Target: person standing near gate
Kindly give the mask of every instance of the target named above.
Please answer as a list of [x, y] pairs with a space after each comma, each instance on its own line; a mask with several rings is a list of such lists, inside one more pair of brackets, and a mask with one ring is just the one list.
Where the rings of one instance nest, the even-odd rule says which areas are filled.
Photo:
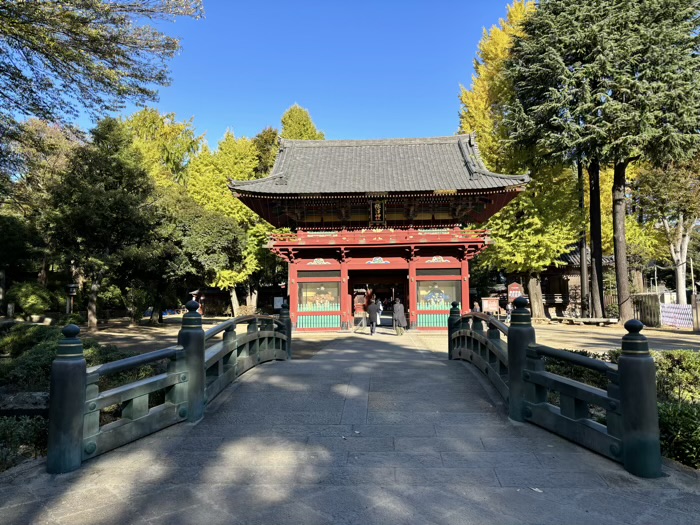
[[401, 303], [399, 298], [397, 296], [393, 309], [393, 320], [395, 321], [396, 331], [398, 336], [403, 335], [406, 327], [407, 323], [404, 311], [404, 307]]
[[370, 328], [370, 335], [374, 335], [376, 329], [378, 317], [380, 313], [379, 307], [375, 299], [372, 298], [369, 305], [367, 310], [369, 318]]

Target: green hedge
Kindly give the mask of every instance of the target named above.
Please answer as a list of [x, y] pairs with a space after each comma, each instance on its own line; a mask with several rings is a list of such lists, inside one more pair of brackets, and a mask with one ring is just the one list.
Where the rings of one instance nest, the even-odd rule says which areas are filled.
[[60, 328], [42, 325], [26, 324], [15, 324], [9, 329], [8, 333], [0, 338], [0, 354], [8, 354], [14, 358], [18, 357], [23, 353], [31, 349], [40, 343], [51, 340], [57, 342], [62, 337]]
[[41, 417], [22, 417], [17, 419], [9, 417], [0, 417], [0, 472], [20, 463], [26, 459], [46, 454], [48, 434], [48, 421]]
[[[48, 391], [50, 384], [50, 372], [62, 335], [59, 328], [34, 325], [15, 325], [8, 334], [0, 339], [0, 349], [13, 357], [0, 365], [0, 384], [8, 391]], [[0, 471], [11, 467], [28, 457], [45, 454], [47, 434], [47, 421], [42, 418], [7, 418], [0, 418]], [[135, 355], [135, 352], [126, 352], [113, 345], [100, 345], [94, 339], [82, 338], [85, 358], [88, 367], [121, 359]], [[101, 378], [98, 384], [100, 392], [159, 373], [165, 370], [164, 363], [160, 362]], [[116, 406], [104, 411], [104, 423], [120, 416], [121, 406]], [[162, 403], [164, 398], [163, 391], [151, 394], [152, 405]]]
[[660, 402], [659, 407], [659, 419], [661, 438], [662, 452], [664, 456], [696, 469], [700, 468], [700, 403], [688, 403]]
[[[690, 350], [679, 350], [675, 351], [651, 352], [657, 368], [657, 395], [662, 454], [685, 465], [695, 468], [700, 468], [700, 353]], [[602, 389], [607, 389], [607, 379], [603, 374], [553, 358], [546, 358], [545, 363], [546, 370]], [[621, 353], [617, 350], [602, 355], [584, 351], [571, 351], [586, 356], [616, 363]], [[593, 411], [593, 417], [597, 415], [598, 411]]]

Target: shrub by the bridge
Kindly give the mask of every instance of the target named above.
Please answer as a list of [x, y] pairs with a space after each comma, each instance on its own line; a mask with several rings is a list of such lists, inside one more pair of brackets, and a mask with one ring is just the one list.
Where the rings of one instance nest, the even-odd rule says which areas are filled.
[[659, 407], [659, 417], [662, 452], [664, 456], [696, 469], [700, 468], [700, 404], [688, 402], [660, 402]]
[[[690, 350], [651, 352], [657, 366], [657, 394], [662, 455], [693, 468], [700, 468], [700, 353]], [[586, 368], [552, 358], [545, 358], [546, 370], [602, 389], [607, 389], [607, 378], [602, 374]], [[571, 351], [578, 354], [611, 362], [616, 363], [620, 354], [619, 349], [602, 354], [597, 354], [585, 351]], [[592, 418], [605, 423], [605, 411], [592, 407]], [[549, 402], [558, 404], [558, 396], [550, 396]]]
[[[0, 337], [1, 352], [12, 356], [0, 365], [0, 384], [6, 392], [31, 391], [40, 391], [45, 392], [49, 391], [51, 366], [58, 349], [58, 343], [62, 337], [60, 328], [32, 325], [15, 325], [5, 337]], [[46, 454], [47, 422], [44, 418], [18, 418], [6, 417], [0, 419], [0, 471], [9, 468], [28, 457]], [[85, 359], [88, 367], [129, 357], [138, 352], [126, 352], [113, 345], [100, 345], [94, 339], [84, 338], [83, 343]], [[98, 387], [103, 391], [162, 372], [164, 368], [161, 362], [101, 378]], [[117, 405], [102, 413], [102, 425], [120, 416], [121, 407]], [[163, 391], [152, 394], [152, 405], [162, 403]]]
[[48, 434], [48, 421], [41, 417], [22, 417], [17, 419], [10, 417], [0, 417], [0, 472], [18, 464], [26, 459], [46, 454]]
[[694, 468], [700, 468], [700, 353], [693, 351], [680, 351], [656, 352], [653, 355], [657, 366], [657, 393], [659, 404], [659, 418], [662, 452], [664, 456]]
[[6, 335], [0, 338], [0, 354], [8, 354], [13, 358], [17, 358], [23, 353], [33, 348], [40, 343], [51, 340], [57, 342], [61, 337], [61, 333], [60, 328], [41, 325], [27, 324], [16, 324], [11, 327]]

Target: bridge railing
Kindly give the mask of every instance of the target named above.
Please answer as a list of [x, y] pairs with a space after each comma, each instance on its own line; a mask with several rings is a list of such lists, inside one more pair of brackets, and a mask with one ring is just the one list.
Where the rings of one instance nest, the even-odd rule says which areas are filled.
[[[269, 316], [244, 316], [228, 320], [206, 331], [202, 329], [201, 315], [197, 313], [198, 303], [191, 301], [186, 305], [189, 312], [184, 315], [177, 345], [93, 367], [87, 369], [77, 325], [69, 325], [64, 328], [56, 358], [52, 364], [49, 415], [49, 431], [47, 469], [48, 473], [63, 473], [75, 470], [86, 460], [182, 421], [196, 422], [203, 417], [205, 406], [236, 378], [257, 365], [268, 361], [291, 359], [292, 337], [288, 306], [284, 304], [279, 320]], [[157, 363], [165, 363], [165, 372], [130, 382], [100, 393], [98, 385], [100, 378]], [[114, 405], [121, 405], [121, 416], [115, 421], [102, 425], [100, 419], [103, 410]], [[246, 323], [247, 329], [245, 335], [237, 335], [236, 327]], [[165, 396], [153, 396], [160, 391], [165, 391]]]
[[[657, 477], [661, 475], [661, 462], [654, 362], [649, 353], [647, 339], [639, 333], [644, 325], [635, 319], [624, 324], [628, 332], [622, 339], [622, 352], [617, 365], [537, 344], [526, 299], [518, 298], [514, 303], [510, 327], [486, 314], [471, 313], [461, 317], [457, 302], [453, 304], [448, 323], [449, 343], [448, 358], [469, 361], [483, 372], [507, 403], [510, 419], [517, 422], [530, 422], [623, 464], [626, 470], [640, 477]], [[602, 389], [545, 370], [545, 358], [555, 359], [599, 372], [607, 378], [607, 389]], [[605, 416], [602, 422], [594, 419], [591, 406], [599, 408], [598, 413]], [[558, 398], [558, 406], [550, 402], [551, 394]]]

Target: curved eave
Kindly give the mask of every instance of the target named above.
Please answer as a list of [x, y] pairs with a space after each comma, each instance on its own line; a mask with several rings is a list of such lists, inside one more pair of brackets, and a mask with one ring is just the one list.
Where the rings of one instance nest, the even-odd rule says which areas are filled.
[[303, 200], [351, 199], [386, 198], [429, 197], [446, 197], [457, 196], [486, 195], [504, 193], [519, 193], [525, 190], [527, 183], [521, 183], [517, 185], [483, 189], [418, 191], [398, 192], [334, 193], [315, 193], [299, 194], [271, 193], [246, 190], [237, 185], [230, 184], [229, 188], [235, 197], [242, 199], [270, 199]]

